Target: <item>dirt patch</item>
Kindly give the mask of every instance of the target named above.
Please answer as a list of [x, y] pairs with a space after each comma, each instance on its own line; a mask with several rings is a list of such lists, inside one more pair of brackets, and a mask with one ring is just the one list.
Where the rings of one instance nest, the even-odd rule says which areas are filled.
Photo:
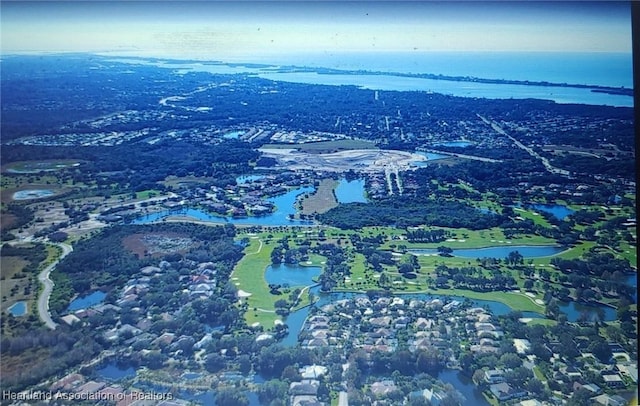
[[423, 155], [403, 151], [389, 150], [361, 149], [357, 150], [343, 150], [338, 152], [317, 154], [312, 154], [292, 149], [278, 149], [260, 148], [259, 151], [266, 157], [273, 158], [277, 161], [279, 166], [292, 170], [320, 170], [328, 172], [345, 172], [351, 170], [358, 172], [370, 172], [377, 173], [382, 172], [386, 169], [399, 170], [407, 170], [413, 167], [414, 162], [427, 162], [427, 158]]
[[146, 256], [158, 257], [169, 254], [176, 253], [184, 254], [200, 243], [184, 235], [176, 233], [162, 233], [140, 234], [139, 233], [128, 236], [123, 239], [123, 244], [126, 249], [134, 253], [140, 258]]

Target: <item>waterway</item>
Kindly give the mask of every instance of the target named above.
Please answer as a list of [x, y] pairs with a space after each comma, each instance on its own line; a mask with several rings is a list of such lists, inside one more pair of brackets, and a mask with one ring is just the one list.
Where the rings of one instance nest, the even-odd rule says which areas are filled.
[[291, 217], [298, 213], [295, 205], [297, 198], [304, 193], [310, 193], [314, 191], [314, 187], [301, 187], [268, 199], [276, 207], [276, 211], [270, 214], [263, 216], [237, 218], [217, 216], [198, 209], [188, 208], [173, 209], [165, 210], [141, 216], [131, 222], [134, 224], [146, 224], [159, 221], [171, 216], [180, 216], [189, 217], [201, 221], [216, 223], [227, 223], [247, 225], [270, 226], [300, 226], [313, 224], [312, 221], [294, 219]]
[[13, 315], [14, 317], [18, 317], [23, 316], [27, 314], [27, 306], [26, 302], [22, 301], [18, 301], [8, 308], [9, 313]]
[[535, 86], [495, 83], [483, 83], [463, 81], [454, 81], [387, 75], [324, 74], [316, 72], [271, 72], [257, 74], [258, 77], [275, 81], [336, 86], [351, 85], [364, 89], [388, 91], [423, 91], [462, 97], [497, 99], [529, 99], [527, 98], [550, 100], [560, 103], [571, 103], [633, 107], [633, 98], [629, 96], [616, 95], [603, 93], [595, 93], [586, 88]]
[[359, 179], [348, 181], [346, 179], [342, 178], [339, 183], [335, 190], [335, 195], [338, 203], [358, 203], [356, 202], [366, 203], [367, 201], [365, 194], [365, 183], [364, 179]]
[[[235, 65], [219, 62], [214, 63], [162, 61], [120, 58], [113, 58], [111, 61], [173, 69], [178, 75], [193, 72], [208, 72], [214, 74], [247, 74], [276, 81], [300, 83], [334, 85], [351, 85], [374, 90], [409, 91], [421, 91], [448, 94], [456, 96], [496, 99], [520, 99], [531, 98], [552, 100], [561, 103], [574, 103], [633, 107], [633, 96], [591, 92], [588, 88], [532, 86], [497, 83], [479, 83], [471, 81], [453, 81], [397, 76], [392, 73], [436, 74], [465, 77], [590, 85], [633, 88], [632, 59], [631, 53], [603, 53], [475, 52], [390, 52], [383, 53], [351, 52], [345, 53], [298, 53], [289, 57], [270, 57], [260, 60], [257, 55], [248, 56], [242, 62], [260, 63], [264, 65]], [[376, 72], [380, 74], [324, 74], [319, 68]], [[308, 72], [293, 72], [281, 66], [308, 66]]]
[[[483, 248], [465, 249], [453, 249], [452, 255], [455, 257], [470, 258], [504, 258], [508, 256], [510, 252], [518, 251], [524, 258], [533, 258], [553, 256], [565, 250], [558, 246], [538, 246], [516, 245], [505, 245], [503, 246], [496, 246]], [[438, 255], [438, 249], [413, 249], [408, 252], [417, 255]]]
[[438, 379], [445, 383], [449, 383], [464, 396], [465, 400], [466, 401], [462, 403], [466, 405], [483, 406], [489, 406], [489, 404], [482, 394], [482, 393], [474, 384], [472, 380], [456, 370], [445, 369], [438, 374]]
[[77, 298], [72, 301], [69, 305], [67, 309], [68, 312], [71, 312], [92, 307], [102, 303], [102, 302], [107, 294], [101, 291], [96, 291], [86, 296]]

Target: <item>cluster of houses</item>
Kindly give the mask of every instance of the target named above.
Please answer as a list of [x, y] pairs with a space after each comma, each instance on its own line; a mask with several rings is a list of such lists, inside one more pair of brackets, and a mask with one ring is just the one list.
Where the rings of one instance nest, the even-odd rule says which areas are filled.
[[[60, 318], [68, 325], [85, 321], [92, 316], [106, 314], [110, 312], [117, 314], [118, 321], [116, 325], [103, 333], [104, 337], [111, 342], [122, 338], [132, 340], [131, 344], [140, 341], [147, 341], [154, 345], [170, 345], [174, 340], [178, 342], [183, 339], [194, 339], [190, 337], [176, 337], [171, 333], [165, 333], [160, 336], [156, 336], [148, 331], [153, 323], [153, 316], [157, 316], [164, 322], [173, 320], [174, 316], [168, 312], [163, 312], [158, 315], [152, 315], [140, 307], [142, 296], [150, 292], [153, 293], [153, 279], [161, 277], [172, 265], [166, 261], [160, 261], [158, 266], [147, 266], [143, 268], [133, 277], [129, 279], [118, 295], [115, 304], [100, 304], [70, 312]], [[211, 297], [216, 289], [218, 284], [217, 272], [212, 262], [198, 263], [184, 259], [182, 265], [191, 267], [191, 273], [179, 276], [183, 293], [193, 300]], [[127, 319], [132, 321], [128, 323], [121, 321], [122, 308], [127, 309]]]
[[[454, 301], [446, 303], [439, 299], [423, 300], [394, 297], [369, 298], [363, 294], [350, 299], [339, 300], [313, 310], [305, 322], [299, 337], [301, 346], [309, 348], [329, 348], [340, 349], [345, 347], [362, 350], [366, 353], [395, 351], [398, 345], [398, 331], [409, 331], [408, 348], [413, 352], [430, 348], [437, 348], [448, 368], [459, 367], [451, 343], [453, 328], [467, 350], [476, 356], [501, 355], [500, 344], [504, 339], [505, 333], [486, 309], [460, 307], [461, 303]], [[553, 350], [553, 343], [549, 343], [549, 348], [554, 354], [552, 367], [558, 371], [555, 376], [546, 378], [559, 380], [567, 378], [571, 379], [573, 392], [582, 388], [591, 392], [591, 403], [597, 405], [619, 405], [622, 398], [611, 391], [627, 387], [625, 381], [637, 382], [637, 362], [629, 359], [607, 367], [597, 363], [590, 367], [601, 375], [604, 388], [584, 379], [586, 372], [565, 364]], [[510, 370], [504, 366], [485, 370], [482, 381], [476, 383], [484, 387], [497, 401], [533, 406], [547, 404], [561, 404], [574, 393], [555, 393], [552, 401], [543, 403], [524, 388], [516, 386], [506, 378]], [[512, 342], [517, 354], [523, 361], [522, 366], [532, 371], [536, 364], [536, 357], [532, 353], [532, 344], [526, 339], [513, 337]], [[396, 383], [390, 379], [382, 379], [370, 384], [369, 389], [374, 396], [381, 397], [398, 390]], [[433, 404], [438, 404], [447, 395], [432, 388], [412, 393], [410, 397], [423, 396]], [[624, 360], [625, 351], [618, 345], [611, 344], [616, 357]]]
[[228, 185], [224, 187], [212, 186], [208, 189], [202, 188], [190, 188], [180, 191], [172, 198], [166, 200], [162, 205], [168, 209], [181, 208], [186, 201], [191, 205], [198, 205], [213, 213], [223, 216], [243, 217], [268, 215], [274, 211], [275, 205], [266, 198], [284, 194], [290, 187], [298, 187], [310, 181], [302, 175], [291, 172], [287, 172], [276, 175], [261, 176], [240, 181], [235, 185]]
[[[92, 404], [100, 404], [120, 406], [188, 406], [190, 403], [184, 400], [177, 399], [170, 393], [149, 392], [138, 390], [126, 390], [120, 385], [99, 380], [91, 380], [82, 374], [75, 372], [67, 375], [51, 384], [48, 388], [47, 394], [52, 397], [47, 400], [55, 401], [59, 404], [75, 404], [79, 402], [86, 401], [92, 402]], [[23, 403], [14, 403], [15, 406], [29, 405], [33, 403], [25, 402]]]

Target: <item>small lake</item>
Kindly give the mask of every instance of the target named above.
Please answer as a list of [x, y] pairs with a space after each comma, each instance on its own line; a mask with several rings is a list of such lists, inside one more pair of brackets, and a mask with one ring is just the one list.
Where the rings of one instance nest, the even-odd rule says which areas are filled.
[[68, 306], [67, 311], [71, 312], [92, 307], [102, 303], [102, 302], [107, 294], [101, 291], [95, 291], [89, 295], [82, 297], [77, 298], [72, 301]]
[[426, 157], [428, 161], [415, 161], [410, 164], [413, 166], [418, 167], [422, 167], [427, 166], [428, 162], [441, 159], [449, 158], [449, 156], [447, 155], [428, 152], [419, 151], [415, 151], [415, 153]]
[[27, 314], [27, 306], [26, 302], [22, 301], [18, 301], [8, 308], [9, 313], [13, 315], [14, 317], [18, 317], [23, 316]]
[[349, 181], [343, 178], [339, 183], [335, 190], [335, 195], [338, 202], [342, 204], [347, 203], [358, 203], [356, 202], [366, 203], [367, 201], [365, 194], [365, 183], [364, 179], [360, 179]]
[[31, 190], [24, 190], [18, 191], [13, 194], [13, 200], [21, 200], [38, 199], [53, 196], [54, 192], [48, 189], [33, 189]]
[[561, 220], [576, 212], [565, 205], [549, 204], [533, 204], [529, 206], [535, 210], [545, 212], [551, 214], [558, 219]]
[[266, 270], [264, 277], [268, 284], [287, 284], [290, 286], [308, 286], [316, 283], [313, 279], [318, 277], [321, 273], [322, 269], [316, 266], [304, 266], [284, 264], [280, 264], [276, 265], [269, 265]]
[[132, 367], [128, 367], [124, 368], [119, 366], [114, 362], [109, 362], [104, 365], [99, 369], [96, 370], [97, 375], [101, 378], [111, 381], [117, 381], [122, 379], [134, 377], [136, 375], [136, 371]]
[[313, 224], [312, 221], [292, 219], [290, 217], [296, 214], [297, 210], [295, 206], [296, 199], [301, 195], [305, 193], [310, 193], [316, 190], [312, 187], [301, 187], [278, 196], [266, 199], [276, 207], [276, 211], [270, 214], [263, 216], [238, 218], [217, 216], [198, 209], [188, 208], [174, 209], [170, 209], [142, 216], [132, 221], [132, 224], [146, 224], [158, 221], [171, 216], [181, 216], [190, 217], [202, 221], [216, 223], [227, 223], [247, 225], [272, 226], [300, 226]]
[[[562, 252], [564, 249], [558, 246], [544, 246], [506, 245], [504, 246], [497, 246], [484, 248], [468, 249], [453, 249], [452, 255], [456, 257], [469, 258], [504, 258], [508, 256], [510, 252], [517, 251], [525, 258], [532, 258], [552, 256]], [[438, 255], [438, 249], [413, 249], [407, 251], [416, 255]]]

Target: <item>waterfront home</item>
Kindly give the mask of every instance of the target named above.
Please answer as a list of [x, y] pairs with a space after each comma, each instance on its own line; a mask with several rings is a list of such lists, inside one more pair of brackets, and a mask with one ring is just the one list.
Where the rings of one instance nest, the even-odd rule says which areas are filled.
[[490, 385], [490, 392], [500, 401], [504, 401], [521, 397], [526, 396], [526, 391], [514, 388], [505, 382], [495, 384]]
[[504, 381], [504, 373], [502, 370], [496, 369], [492, 369], [494, 370], [486, 370], [484, 373], [484, 379], [487, 383], [492, 384], [500, 383]]

